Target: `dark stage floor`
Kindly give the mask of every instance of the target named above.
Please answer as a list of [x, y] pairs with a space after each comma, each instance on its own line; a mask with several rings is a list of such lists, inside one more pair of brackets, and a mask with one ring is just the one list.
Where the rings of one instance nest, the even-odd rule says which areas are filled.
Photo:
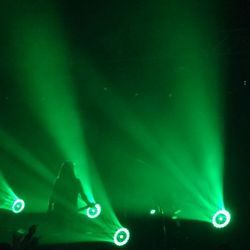
[[[116, 246], [111, 242], [94, 241], [96, 235], [100, 240], [104, 235], [108, 236], [106, 232], [102, 232], [97, 228], [86, 223], [93, 223], [85, 219], [80, 223], [85, 223], [86, 228], [82, 227], [81, 231], [73, 230], [72, 227], [64, 228], [60, 226], [56, 228], [54, 223], [51, 222], [46, 214], [14, 214], [9, 212], [1, 211], [0, 216], [0, 242], [11, 242], [13, 232], [19, 229], [27, 230], [31, 224], [38, 224], [37, 236], [40, 237], [39, 244], [40, 249], [104, 249], [134, 249], [138, 250], [149, 249], [155, 250], [160, 249], [183, 250], [190, 249], [208, 250], [217, 249], [225, 249], [217, 247], [223, 244], [231, 246], [227, 249], [236, 249], [245, 250], [249, 249], [249, 240], [247, 236], [247, 230], [243, 229], [239, 230], [236, 225], [231, 225], [223, 229], [216, 229], [211, 225], [206, 223], [190, 221], [178, 221], [154, 217], [126, 218], [125, 219], [131, 234], [131, 237], [127, 245], [120, 247]], [[109, 236], [112, 240], [112, 235]]]

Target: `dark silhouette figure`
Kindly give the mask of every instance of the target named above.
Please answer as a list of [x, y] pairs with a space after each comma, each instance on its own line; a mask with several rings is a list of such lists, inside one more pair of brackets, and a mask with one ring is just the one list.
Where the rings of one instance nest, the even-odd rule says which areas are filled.
[[39, 237], [38, 237], [35, 235], [37, 230], [38, 225], [31, 225], [26, 233], [21, 233], [18, 231], [17, 231], [13, 233], [12, 244], [12, 250], [33, 250], [37, 249], [39, 241]]
[[80, 194], [81, 197], [88, 206], [92, 206], [93, 203], [90, 202], [87, 197], [83, 190], [80, 180], [75, 176], [74, 169], [74, 165], [71, 161], [67, 161], [62, 163], [58, 176], [55, 181], [50, 199], [49, 200], [49, 204], [48, 211], [54, 214], [60, 215], [64, 217], [72, 215], [77, 213], [77, 202]]
[[6, 243], [0, 243], [0, 250], [33, 250], [37, 249], [39, 241], [39, 237], [36, 236], [36, 233], [38, 225], [31, 225], [28, 230], [29, 231], [24, 232], [23, 229], [20, 229], [14, 232], [12, 236], [12, 244]]

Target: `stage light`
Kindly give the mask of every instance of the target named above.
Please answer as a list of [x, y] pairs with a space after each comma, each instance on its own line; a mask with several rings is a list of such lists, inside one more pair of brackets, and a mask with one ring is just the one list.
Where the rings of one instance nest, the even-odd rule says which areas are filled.
[[19, 213], [24, 209], [25, 205], [24, 201], [20, 199], [16, 199], [13, 204], [12, 207], [12, 211], [15, 213]]
[[150, 212], [151, 215], [153, 215], [157, 212], [156, 211], [155, 209], [151, 209]]
[[128, 241], [130, 237], [130, 233], [129, 233], [128, 229], [124, 228], [119, 228], [121, 229], [118, 229], [114, 235], [114, 242], [117, 246], [121, 246], [125, 245]]
[[229, 212], [223, 209], [224, 210], [220, 210], [215, 213], [212, 219], [212, 224], [213, 222], [214, 227], [218, 228], [222, 228], [228, 225], [230, 221], [231, 217]]
[[87, 210], [87, 216], [92, 219], [93, 218], [95, 218], [99, 216], [101, 212], [101, 206], [99, 204], [95, 204], [95, 206], [93, 207], [89, 207]]

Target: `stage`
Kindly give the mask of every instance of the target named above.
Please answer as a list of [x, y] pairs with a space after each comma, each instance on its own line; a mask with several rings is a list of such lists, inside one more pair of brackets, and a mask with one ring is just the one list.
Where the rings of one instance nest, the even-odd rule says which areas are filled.
[[130, 238], [127, 244], [121, 247], [117, 246], [113, 243], [112, 235], [107, 232], [101, 232], [99, 227], [92, 221], [86, 218], [78, 219], [77, 223], [82, 226], [80, 230], [76, 230], [76, 222], [72, 221], [72, 225], [55, 227], [57, 225], [46, 213], [42, 214], [14, 214], [10, 212], [1, 211], [0, 216], [0, 242], [11, 242], [13, 233], [18, 231], [21, 235], [27, 233], [28, 229], [31, 225], [37, 225], [37, 231], [34, 236], [39, 238], [39, 249], [89, 249], [87, 250], [96, 249], [117, 249], [121, 248], [126, 249], [134, 249], [138, 250], [149, 249], [155, 250], [160, 249], [181, 249], [179, 250], [196, 249], [208, 250], [217, 249], [220, 245], [227, 244], [234, 249], [248, 249], [244, 247], [248, 244], [247, 236], [245, 239], [242, 233], [239, 239], [239, 231], [236, 233], [237, 228], [230, 227], [222, 229], [216, 229], [210, 224], [201, 222], [174, 220], [161, 217], [153, 216], [123, 218], [130, 231]]

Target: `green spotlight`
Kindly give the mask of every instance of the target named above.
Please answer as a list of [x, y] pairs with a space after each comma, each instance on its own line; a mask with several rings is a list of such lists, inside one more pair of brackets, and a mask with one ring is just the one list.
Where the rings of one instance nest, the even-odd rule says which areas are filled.
[[151, 215], [153, 215], [157, 212], [156, 211], [155, 209], [151, 209], [150, 212]]
[[95, 218], [99, 216], [101, 212], [101, 206], [99, 204], [95, 204], [95, 206], [93, 207], [89, 207], [87, 210], [87, 216], [92, 219], [93, 218]]
[[19, 213], [24, 209], [25, 205], [24, 201], [20, 199], [16, 199], [13, 204], [12, 207], [12, 211], [15, 213]]
[[114, 235], [114, 242], [117, 246], [121, 246], [125, 245], [128, 241], [130, 237], [130, 234], [128, 229], [124, 228], [119, 228], [121, 229], [118, 229]]
[[220, 210], [218, 211], [214, 214], [214, 215], [212, 219], [212, 224], [213, 222], [214, 227], [218, 228], [222, 228], [228, 225], [230, 221], [231, 217], [230, 213], [228, 211], [224, 210]]

